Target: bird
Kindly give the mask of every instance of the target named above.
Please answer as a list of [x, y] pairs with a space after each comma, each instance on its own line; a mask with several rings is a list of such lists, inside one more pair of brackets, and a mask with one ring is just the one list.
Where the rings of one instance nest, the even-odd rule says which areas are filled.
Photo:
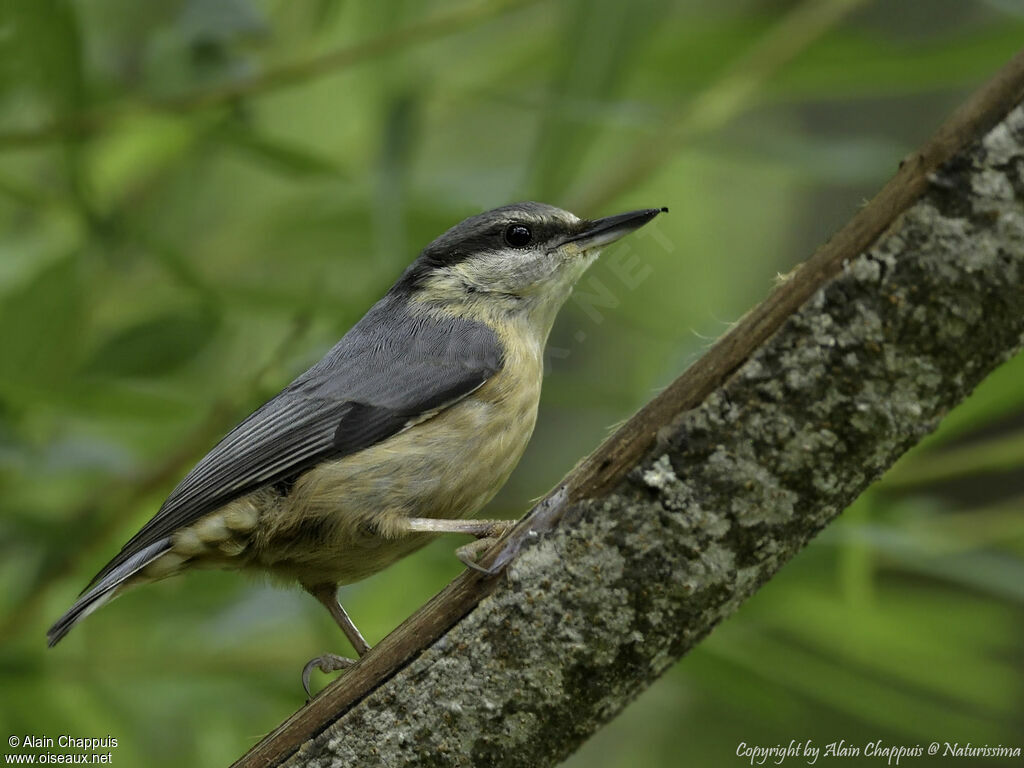
[[[281, 581], [297, 584], [325, 606], [360, 657], [371, 649], [337, 598], [338, 587], [364, 579], [445, 533], [471, 534], [478, 539], [457, 552], [470, 567], [483, 547], [509, 530], [512, 522], [472, 519], [501, 488], [522, 456], [535, 426], [542, 382], [544, 348], [557, 313], [602, 248], [647, 223], [668, 208], [650, 208], [589, 220], [545, 203], [521, 202], [474, 215], [449, 229], [424, 248], [389, 289], [326, 355], [224, 436], [181, 480], [154, 515], [93, 578], [75, 602], [47, 631], [48, 646], [53, 647], [81, 620], [126, 590], [198, 567], [264, 572]], [[310, 670], [336, 671], [352, 665], [353, 659], [329, 653], [309, 661], [302, 674], [308, 694]]]

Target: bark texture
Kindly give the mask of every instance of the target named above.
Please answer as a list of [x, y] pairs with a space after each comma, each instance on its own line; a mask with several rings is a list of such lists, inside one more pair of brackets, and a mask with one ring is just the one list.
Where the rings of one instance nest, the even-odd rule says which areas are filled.
[[1024, 344], [1024, 110], [1017, 108], [977, 143], [934, 174], [927, 194], [902, 214], [868, 251], [851, 260], [708, 398], [661, 429], [655, 448], [608, 496], [569, 504], [557, 527], [523, 549], [491, 593], [439, 640], [290, 757], [287, 766], [545, 766], [561, 761], [735, 609], [995, 368]]

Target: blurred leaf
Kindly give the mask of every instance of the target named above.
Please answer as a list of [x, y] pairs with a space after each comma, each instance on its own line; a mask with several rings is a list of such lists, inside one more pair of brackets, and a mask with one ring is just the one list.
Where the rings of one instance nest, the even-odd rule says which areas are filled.
[[890, 565], [907, 572], [927, 575], [938, 580], [987, 594], [1000, 599], [1024, 604], [1024, 563], [1017, 557], [985, 550], [971, 549], [955, 540], [942, 539], [942, 530], [929, 534], [920, 530], [903, 530], [890, 526], [867, 526], [860, 532], [879, 555], [887, 556]]
[[982, 0], [987, 4], [997, 9], [1002, 12], [1020, 17], [1024, 17], [1024, 4], [1019, 0]]
[[402, 268], [407, 258], [406, 230], [408, 223], [406, 191], [408, 187], [408, 173], [413, 164], [411, 160], [421, 128], [420, 122], [421, 100], [418, 89], [410, 88], [394, 93], [386, 105], [383, 119], [381, 147], [377, 169], [377, 183], [375, 201], [372, 211], [377, 253], [397, 268]]
[[631, 61], [641, 42], [663, 18], [667, 3], [663, 0], [644, 0], [632, 3], [622, 3], [615, 0], [578, 0], [566, 7], [558, 51], [561, 61], [548, 97], [550, 102], [540, 129], [532, 164], [536, 174], [532, 187], [539, 199], [554, 200], [575, 181], [581, 163], [592, 143], [601, 131], [601, 126], [588, 119], [582, 119], [572, 105], [610, 100], [631, 69]]
[[187, 71], [186, 82], [229, 80], [256, 75], [261, 65], [242, 50], [242, 44], [268, 38], [269, 28], [261, 13], [250, 0], [186, 0], [185, 8], [178, 23], [175, 37], [187, 46]]
[[900, 565], [907, 570], [929, 575], [933, 578], [1006, 600], [1010, 600], [1024, 604], [1024, 564], [1019, 557], [987, 552], [971, 552], [940, 557], [923, 556], [915, 558], [902, 551]]
[[33, 206], [34, 226], [12, 227], [0, 234], [0, 296], [25, 284], [56, 263], [65, 260], [67, 254], [74, 251], [82, 244], [82, 223], [79, 217], [69, 210], [61, 207], [46, 207], [37, 201]]
[[247, 157], [265, 166], [271, 171], [301, 178], [320, 176], [341, 178], [343, 174], [338, 163], [308, 148], [299, 146], [282, 139], [272, 138], [249, 127], [225, 127], [214, 132], [215, 137], [229, 147], [238, 151]]
[[0, 51], [0, 71], [5, 89], [32, 89], [47, 102], [52, 112], [60, 116], [81, 109], [85, 100], [85, 89], [82, 68], [82, 47], [74, 4], [68, 0], [6, 0], [0, 7], [0, 27], [3, 47]]
[[[794, 642], [735, 626], [723, 633], [724, 626], [715, 632], [714, 640], [705, 650], [722, 656], [744, 666], [752, 677], [768, 680], [805, 696], [815, 705], [825, 705], [845, 715], [881, 728], [893, 729], [911, 738], [932, 739], [935, 733], [970, 734], [973, 740], [999, 742], [1001, 729], [987, 717], [961, 705], [957, 706], [935, 698], [927, 692], [888, 677], [872, 674], [859, 665], [832, 654], [824, 657]], [[947, 655], [945, 669], [957, 660], [955, 656]]]
[[345, 4], [343, 0], [312, 0], [312, 11], [310, 15], [312, 23], [312, 27], [309, 32], [315, 35], [320, 33], [329, 28], [331, 24], [338, 16]]
[[100, 346], [85, 366], [85, 373], [119, 376], [154, 376], [168, 373], [185, 364], [199, 354], [213, 338], [219, 326], [219, 316], [209, 311], [188, 312], [180, 311], [162, 314], [117, 331]]
[[122, 122], [95, 143], [89, 156], [90, 179], [94, 202], [101, 208], [109, 210], [177, 161], [190, 149], [196, 139], [197, 129], [195, 122], [159, 115], [142, 115]]
[[968, 86], [991, 74], [1019, 49], [1024, 38], [1024, 20], [1006, 19], [1003, 23], [992, 24], [981, 30], [971, 30], [950, 40], [934, 41], [913, 45], [853, 32], [839, 33], [817, 43], [795, 62], [772, 84], [771, 90], [776, 96], [808, 98], [845, 99], [859, 96], [916, 92], [932, 89], [947, 89]]
[[988, 548], [992, 549], [1012, 547], [1016, 544], [1018, 552], [1024, 541], [1024, 497], [1016, 496], [989, 506], [976, 506], [960, 512], [942, 511], [940, 515], [910, 516], [905, 527], [913, 535], [920, 535], [926, 530], [936, 532], [949, 541], [956, 542], [957, 547], [950, 547], [950, 551], [961, 551], [968, 548]]
[[858, 136], [826, 136], [796, 133], [791, 128], [785, 131], [767, 129], [763, 126], [742, 123], [734, 136], [728, 136], [710, 143], [710, 149], [727, 153], [736, 159], [752, 164], [776, 164], [787, 171], [798, 173], [803, 181], [825, 184], [868, 184], [891, 172], [901, 158], [908, 154], [911, 148], [882, 137]]
[[263, 37], [269, 33], [267, 21], [250, 0], [187, 0], [178, 24], [181, 34], [190, 41], [207, 43], [212, 42], [224, 43], [252, 37]]
[[1018, 431], [979, 442], [971, 442], [962, 446], [919, 452], [911, 459], [901, 462], [885, 476], [885, 487], [892, 489], [897, 489], [928, 484], [963, 477], [1010, 471], [1024, 467], [1024, 432]]
[[[939, 634], [934, 629], [930, 596], [923, 596], [921, 603], [908, 605], [905, 600], [891, 599], [887, 591], [870, 605], [857, 608], [826, 593], [795, 585], [787, 590], [786, 599], [757, 617], [757, 624], [783, 634], [790, 640], [806, 648], [826, 650], [840, 663], [867, 668], [873, 676], [886, 681], [894, 688], [914, 687], [926, 698], [929, 691], [961, 706], [1008, 714], [1014, 705], [1017, 685], [1009, 676], [1006, 662], [987, 655], [992, 631], [976, 627], [965, 632]], [[942, 596], [951, 615], [961, 615], [960, 604], [974, 599], [966, 595], [956, 597]], [[948, 670], [942, 677], [934, 674], [936, 667]]]
[[157, 379], [124, 379], [84, 376], [80, 365], [75, 371], [74, 386], [59, 390], [45, 389], [37, 384], [16, 381], [3, 381], [0, 391], [16, 401], [30, 402], [44, 400], [47, 408], [53, 408], [103, 423], [115, 429], [124, 429], [124, 423], [135, 427], [147, 423], [164, 423], [180, 425], [197, 416], [195, 409], [197, 400], [190, 389], [183, 392], [180, 386]]
[[0, 388], [12, 396], [16, 386], [21, 394], [31, 396], [32, 389], [38, 389], [40, 394], [68, 385], [78, 357], [83, 328], [81, 289], [76, 259], [65, 258], [42, 271], [30, 282], [19, 290], [4, 297], [0, 310]]

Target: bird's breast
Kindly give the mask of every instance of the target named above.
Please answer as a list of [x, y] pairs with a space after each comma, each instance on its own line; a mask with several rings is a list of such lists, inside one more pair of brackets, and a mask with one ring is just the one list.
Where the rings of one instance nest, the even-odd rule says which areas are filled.
[[308, 505], [325, 506], [370, 514], [392, 512], [421, 517], [464, 517], [476, 514], [506, 480], [525, 449], [535, 425], [541, 378], [540, 368], [513, 351], [500, 371], [474, 392], [430, 418], [413, 425], [391, 437], [356, 454], [322, 464], [302, 476], [290, 495], [298, 508]]
[[261, 566], [293, 573], [299, 580], [309, 580], [306, 574], [329, 568], [328, 580], [348, 582], [363, 578], [429, 541], [432, 535], [402, 533], [401, 522], [407, 517], [456, 518], [475, 516], [504, 484], [522, 456], [535, 425], [542, 378], [540, 346], [524, 341], [506, 344], [503, 367], [476, 391], [431, 417], [357, 453], [316, 466], [298, 478], [287, 497], [262, 513], [252, 550]]

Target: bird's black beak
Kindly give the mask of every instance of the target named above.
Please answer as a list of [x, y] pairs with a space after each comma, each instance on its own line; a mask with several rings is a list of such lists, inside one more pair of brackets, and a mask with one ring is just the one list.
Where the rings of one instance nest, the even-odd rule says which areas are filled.
[[576, 243], [580, 251], [586, 251], [609, 244], [649, 222], [661, 212], [669, 212], [667, 207], [638, 210], [607, 217], [585, 222], [582, 230], [576, 234], [569, 237], [566, 241]]

